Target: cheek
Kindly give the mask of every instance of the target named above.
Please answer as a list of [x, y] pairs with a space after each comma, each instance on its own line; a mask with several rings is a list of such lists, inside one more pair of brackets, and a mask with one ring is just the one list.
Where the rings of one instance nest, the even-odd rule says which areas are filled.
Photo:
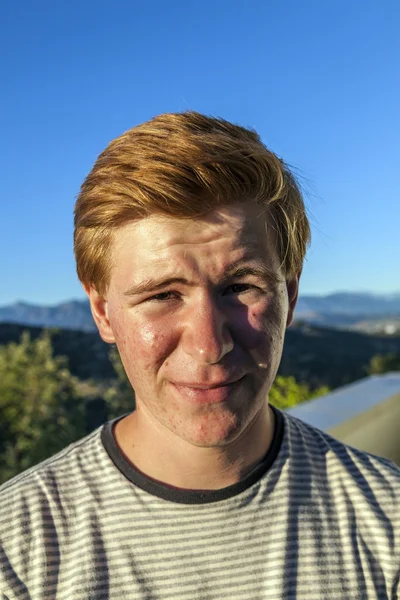
[[281, 344], [283, 340], [285, 329], [285, 312], [279, 301], [272, 301], [267, 304], [262, 304], [253, 307], [249, 307], [247, 311], [243, 311], [236, 320], [236, 332], [239, 339], [243, 341], [244, 345], [250, 350], [262, 349]]
[[171, 350], [173, 339], [173, 335], [171, 331], [169, 333], [156, 325], [141, 321], [136, 320], [133, 322], [124, 320], [124, 322], [120, 321], [116, 326], [116, 330], [115, 335], [119, 351], [125, 368], [128, 374], [137, 377], [141, 374], [153, 372], [163, 363]]

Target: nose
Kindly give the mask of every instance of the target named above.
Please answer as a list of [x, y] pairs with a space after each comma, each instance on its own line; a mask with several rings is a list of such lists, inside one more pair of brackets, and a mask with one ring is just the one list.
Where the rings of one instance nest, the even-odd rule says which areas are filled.
[[217, 305], [217, 301], [208, 294], [194, 303], [189, 314], [188, 313], [182, 340], [184, 351], [199, 362], [205, 364], [216, 364], [221, 361], [223, 357], [233, 349], [234, 345], [229, 326], [229, 322], [225, 314]]

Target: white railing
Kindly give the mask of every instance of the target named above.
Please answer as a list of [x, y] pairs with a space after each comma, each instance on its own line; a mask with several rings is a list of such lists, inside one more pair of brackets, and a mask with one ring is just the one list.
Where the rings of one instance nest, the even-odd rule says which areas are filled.
[[340, 388], [324, 396], [315, 399], [288, 410], [289, 413], [327, 432], [342, 441], [350, 445], [377, 455], [389, 458], [400, 465], [400, 371], [386, 374], [371, 376]]

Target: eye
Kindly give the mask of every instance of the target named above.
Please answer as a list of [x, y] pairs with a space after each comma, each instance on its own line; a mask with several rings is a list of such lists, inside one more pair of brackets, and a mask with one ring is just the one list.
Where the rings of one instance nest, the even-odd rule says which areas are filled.
[[244, 283], [237, 283], [231, 285], [227, 287], [227, 293], [239, 294], [247, 292], [251, 290], [259, 289], [254, 286], [250, 284]]
[[175, 292], [170, 291], [166, 291], [157, 294], [147, 299], [147, 301], [162, 302], [178, 298], [177, 297], [177, 293]]

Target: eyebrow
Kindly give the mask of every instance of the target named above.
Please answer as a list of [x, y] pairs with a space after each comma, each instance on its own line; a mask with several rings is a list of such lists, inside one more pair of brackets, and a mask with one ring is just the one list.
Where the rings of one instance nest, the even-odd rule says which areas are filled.
[[171, 285], [177, 284], [190, 285], [195, 285], [185, 278], [171, 277], [170, 278], [160, 279], [149, 278], [142, 282], [134, 285], [129, 288], [123, 295], [130, 297], [156, 291], [164, 288]]
[[244, 266], [237, 265], [233, 265], [227, 269], [225, 276], [226, 279], [240, 278], [244, 277], [253, 276], [258, 278], [268, 283], [278, 284], [284, 282], [284, 278], [281, 277], [276, 273], [264, 265], [257, 266], [243, 265]]
[[[285, 281], [270, 269], [264, 265], [256, 266], [244, 265], [242, 266], [233, 264], [227, 269], [223, 277], [223, 281], [238, 278], [236, 279], [252, 276], [260, 279], [267, 283], [277, 284]], [[195, 286], [194, 282], [182, 277], [169, 277], [162, 279], [149, 278], [141, 282], [130, 287], [124, 294], [124, 296], [131, 297], [141, 295], [147, 293], [152, 293], [165, 288], [169, 286], [179, 284], [189, 286]]]

